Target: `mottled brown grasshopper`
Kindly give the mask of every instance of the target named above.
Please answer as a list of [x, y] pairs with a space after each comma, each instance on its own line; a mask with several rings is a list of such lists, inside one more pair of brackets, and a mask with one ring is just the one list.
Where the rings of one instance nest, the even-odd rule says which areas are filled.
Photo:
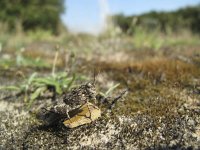
[[60, 120], [62, 120], [64, 125], [69, 128], [73, 128], [84, 124], [90, 123], [100, 117], [102, 112], [101, 113], [100, 107], [99, 109], [96, 105], [92, 104], [97, 102], [106, 104], [107, 109], [112, 109], [112, 108], [119, 98], [120, 99], [127, 91], [127, 90], [122, 93], [117, 97], [110, 103], [108, 101], [106, 97], [103, 97], [96, 93], [95, 84], [89, 82], [71, 90], [70, 92], [63, 94], [63, 101], [64, 103], [60, 105], [56, 105], [47, 109], [43, 108], [44, 111], [39, 116], [40, 119], [44, 121], [47, 125], [50, 125], [56, 123]]

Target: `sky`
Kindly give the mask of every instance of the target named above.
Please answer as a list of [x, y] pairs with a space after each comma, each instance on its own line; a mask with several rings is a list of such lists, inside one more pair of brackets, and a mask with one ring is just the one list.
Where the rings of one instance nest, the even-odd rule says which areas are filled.
[[69, 30], [73, 32], [84, 32], [97, 34], [102, 31], [105, 25], [105, 19], [107, 15], [111, 14], [115, 14], [122, 13], [125, 15], [135, 15], [140, 14], [154, 10], [157, 11], [170, 11], [175, 10], [182, 7], [191, 6], [198, 4], [200, 4], [200, 0], [65, 0], [65, 4], [66, 12], [61, 16], [62, 20]]

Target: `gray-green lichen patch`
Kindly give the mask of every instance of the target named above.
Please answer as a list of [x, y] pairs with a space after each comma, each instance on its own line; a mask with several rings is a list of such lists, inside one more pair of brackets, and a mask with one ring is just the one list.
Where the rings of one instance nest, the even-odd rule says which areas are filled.
[[[151, 114], [138, 112], [133, 116], [120, 116], [116, 114], [103, 114], [101, 118], [90, 124], [78, 127], [74, 129], [67, 129], [61, 124], [49, 127], [38, 123], [29, 112], [23, 110], [21, 105], [17, 103], [7, 103], [4, 101], [0, 101], [1, 106], [6, 105], [10, 107], [1, 107], [1, 114], [0, 118], [1, 122], [0, 128], [1, 132], [0, 136], [1, 144], [1, 149], [82, 149], [80, 148], [92, 149], [143, 149], [147, 148], [152, 149], [173, 149], [180, 148], [185, 149], [189, 148], [196, 149], [200, 147], [199, 129], [200, 119], [199, 115], [200, 111], [199, 108], [193, 107], [193, 103], [186, 103], [178, 108], [173, 114], [168, 114], [161, 116], [156, 116], [152, 117]], [[193, 99], [194, 103], [198, 99]]]
[[32, 119], [31, 118], [28, 112], [23, 110], [19, 103], [9, 103], [5, 101], [0, 101], [0, 118], [1, 122], [0, 127], [1, 134], [0, 135], [0, 142], [1, 140], [0, 147], [3, 149], [21, 149], [23, 146], [24, 136], [27, 130], [29, 130], [30, 125], [34, 124], [34, 120]]

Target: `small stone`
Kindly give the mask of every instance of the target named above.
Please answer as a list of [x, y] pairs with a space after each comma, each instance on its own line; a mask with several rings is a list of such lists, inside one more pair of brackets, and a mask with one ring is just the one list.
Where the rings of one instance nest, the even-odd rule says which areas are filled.
[[191, 119], [189, 119], [188, 122], [189, 125], [194, 126], [195, 125], [195, 121]]

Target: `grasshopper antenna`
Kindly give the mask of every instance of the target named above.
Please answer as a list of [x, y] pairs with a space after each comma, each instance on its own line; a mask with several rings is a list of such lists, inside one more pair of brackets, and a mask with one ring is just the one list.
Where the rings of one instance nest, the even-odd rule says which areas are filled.
[[93, 73], [93, 85], [97, 84], [96, 83], [96, 72], [94, 68]]
[[128, 89], [124, 90], [121, 94], [114, 98], [114, 99], [110, 104], [108, 107], [109, 110], [113, 110], [112, 109], [118, 100], [122, 98], [128, 91]]

